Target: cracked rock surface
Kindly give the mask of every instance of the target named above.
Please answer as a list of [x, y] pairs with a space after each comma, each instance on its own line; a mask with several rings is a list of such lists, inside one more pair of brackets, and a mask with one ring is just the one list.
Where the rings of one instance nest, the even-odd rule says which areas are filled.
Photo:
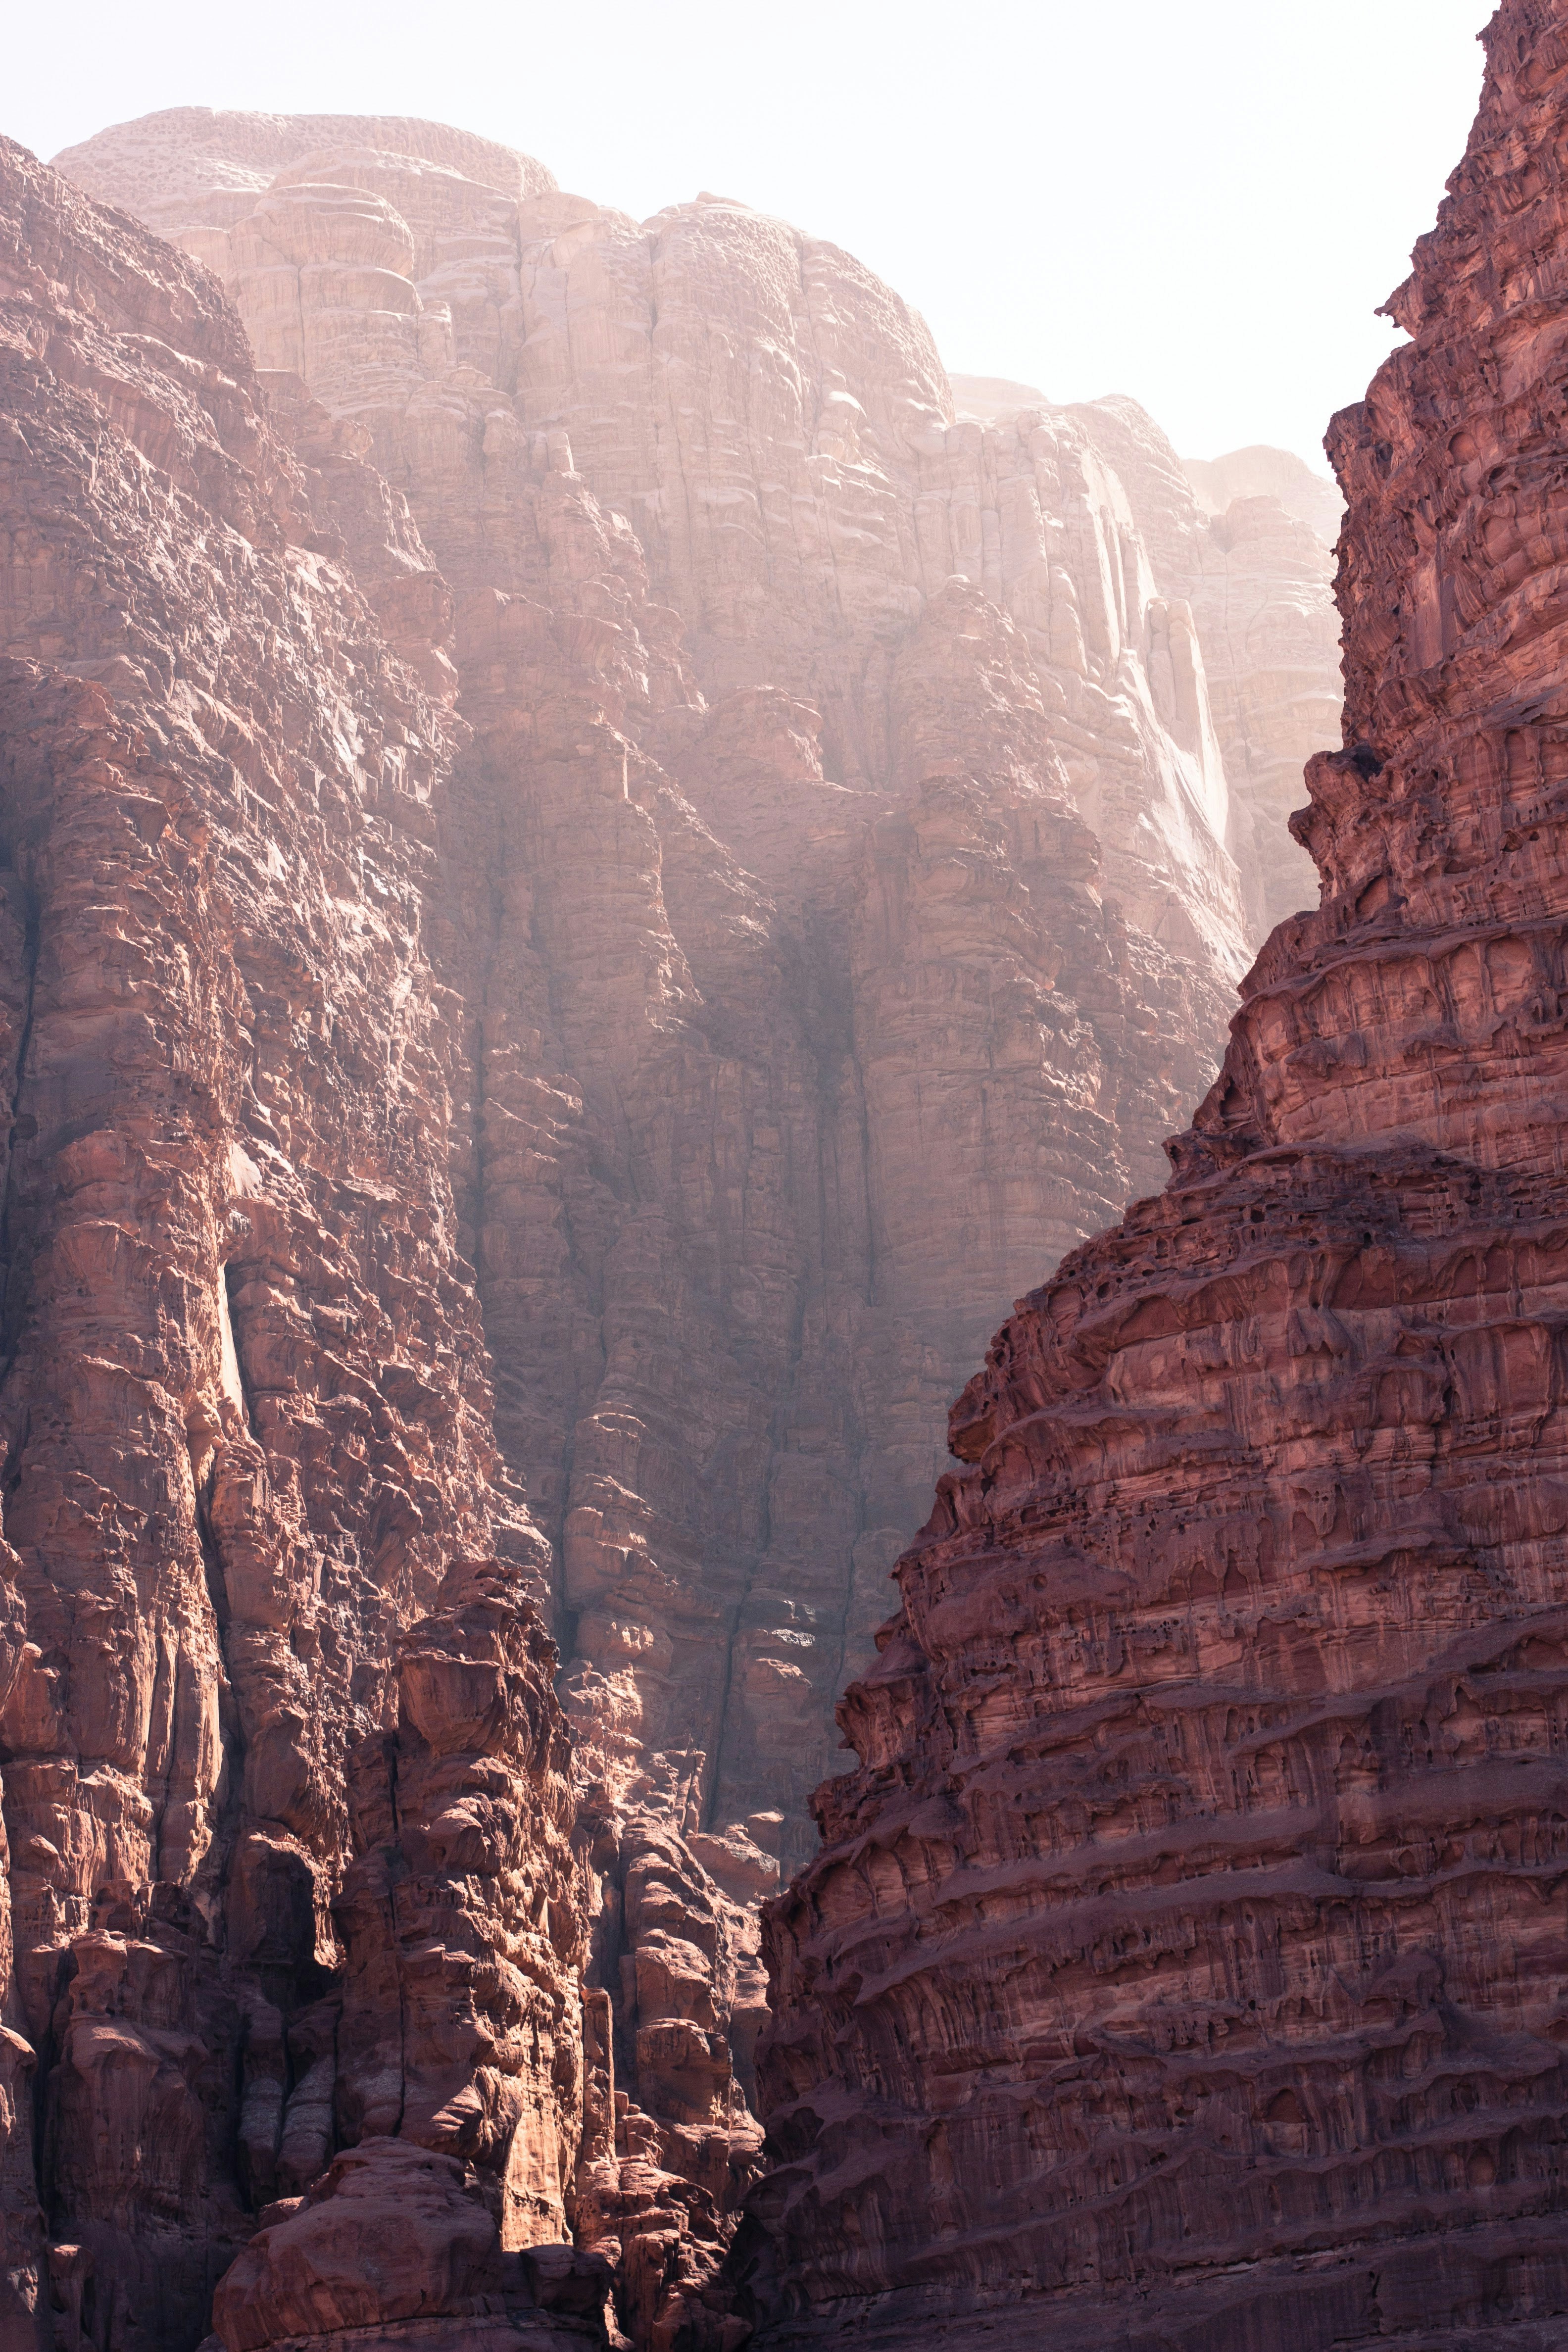
[[[344, 543], [266, 411], [242, 330], [206, 274], [8, 145], [0, 146], [0, 1044], [5, 1106], [0, 1717], [5, 1804], [0, 2342], [167, 2352], [205, 2334], [214, 2285], [247, 2241], [253, 2268], [298, 2221], [253, 2238], [258, 2211], [310, 2190], [338, 2144], [354, 2143], [357, 2183], [426, 2160], [465, 2210], [477, 2267], [536, 2237], [563, 2239], [584, 2142], [582, 1957], [566, 1735], [536, 1593], [547, 1554], [497, 1459], [479, 1309], [451, 1201], [452, 1047], [425, 942], [431, 831], [457, 743], [449, 669], [425, 646], [426, 683], [396, 658], [342, 560]], [[345, 457], [338, 489], [415, 603], [428, 568], [402, 502]], [[468, 2272], [408, 2242], [397, 2305], [427, 2315], [474, 2309]], [[321, 2319], [283, 2281], [219, 2324], [230, 2352]]]
[[0, 1473], [6, 1545], [0, 1748], [11, 1862], [1, 2201], [14, 2340], [105, 2352], [381, 2344], [516, 2347], [616, 2331], [650, 2352], [734, 2352], [749, 2325], [722, 2264], [760, 2156], [754, 2053], [768, 2014], [758, 1906], [813, 1850], [805, 1801], [943, 1455], [946, 1407], [1010, 1302], [1159, 1176], [1161, 1140], [1205, 1088], [1249, 948], [1297, 891], [1279, 817], [1331, 687], [1320, 541], [1249, 473], [1212, 520], [1153, 424], [1129, 402], [970, 413], [909, 307], [842, 250], [712, 196], [637, 224], [559, 190], [542, 164], [450, 127], [402, 119], [173, 112], [108, 131], [47, 171], [5, 151], [0, 1076], [6, 1096]]
[[1487, 34], [1488, 74], [1471, 143], [1391, 312], [1410, 336], [1329, 436], [1348, 509], [1337, 593], [1345, 625], [1345, 749], [1313, 760], [1296, 833], [1322, 877], [1321, 909], [1280, 925], [1247, 980], [1221, 1076], [1173, 1152], [1173, 1177], [1020, 1304], [952, 1412], [955, 1470], [897, 1573], [904, 1601], [840, 1713], [860, 1769], [816, 1792], [822, 1850], [767, 1915], [775, 2017], [757, 2061], [773, 2170], [755, 2199], [752, 2281], [763, 2342], [1311, 2352], [1397, 2343], [1548, 2352], [1566, 2328], [1568, 1560], [1564, 1089], [1568, 1083], [1568, 572], [1562, 478], [1568, 278], [1568, 13], [1558, 0], [1506, 0]]
[[[452, 1181], [494, 1370], [496, 1436], [543, 1536], [584, 1827], [595, 2062], [614, 2144], [590, 2168], [575, 2227], [616, 2265], [620, 2321], [642, 2343], [727, 2342], [739, 2324], [713, 2279], [758, 2157], [752, 2056], [765, 2014], [758, 1901], [811, 1852], [805, 1796], [832, 1759], [835, 1701], [886, 1610], [886, 1580], [942, 1464], [945, 1409], [1010, 1301], [1158, 1175], [1161, 1139], [1203, 1091], [1263, 902], [1247, 792], [1233, 803], [1194, 597], [1221, 554], [1169, 445], [1130, 404], [1067, 411], [1032, 395], [994, 426], [961, 414], [922, 321], [847, 254], [728, 201], [704, 196], [640, 225], [559, 190], [539, 164], [439, 125], [175, 111], [106, 131], [59, 162], [91, 194], [133, 209], [218, 275], [386, 635], [433, 692], [455, 665], [460, 726], [451, 782], [434, 813], [426, 940], [455, 1032]], [[422, 554], [393, 565], [357, 452], [407, 501]], [[1215, 626], [1227, 680], [1248, 659]]]

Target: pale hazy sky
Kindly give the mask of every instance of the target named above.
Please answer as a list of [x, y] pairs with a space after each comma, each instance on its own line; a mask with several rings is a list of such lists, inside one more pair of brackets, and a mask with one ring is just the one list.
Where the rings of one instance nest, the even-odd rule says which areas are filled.
[[1206, 456], [1254, 440], [1279, 441], [1322, 464], [1318, 444], [1331, 409], [1358, 397], [1394, 335], [1372, 311], [1399, 280], [1461, 152], [1479, 91], [1486, 0], [973, 0], [963, 9], [873, 0], [73, 0], [68, 10], [14, 7], [0, 52], [0, 128], [47, 157], [108, 123], [170, 105], [416, 113], [461, 124], [539, 155], [568, 188], [642, 216], [707, 188], [778, 214], [854, 251], [924, 312], [951, 370], [1022, 378], [1060, 401], [1127, 391], [1148, 405], [1186, 454]]

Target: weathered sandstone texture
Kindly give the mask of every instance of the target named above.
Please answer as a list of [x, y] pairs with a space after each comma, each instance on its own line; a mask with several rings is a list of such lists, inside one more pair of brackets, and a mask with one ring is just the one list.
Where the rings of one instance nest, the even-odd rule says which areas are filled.
[[[614, 2147], [584, 2173], [574, 2226], [617, 2265], [620, 2318], [645, 2343], [734, 2327], [708, 2285], [757, 2158], [751, 2055], [766, 2011], [756, 1905], [811, 1849], [805, 1796], [831, 1759], [835, 1697], [872, 1655], [889, 1566], [919, 1521], [942, 1458], [946, 1406], [1010, 1302], [1160, 1172], [1159, 1141], [1210, 1081], [1235, 981], [1273, 907], [1263, 867], [1300, 856], [1229, 783], [1224, 742], [1248, 661], [1260, 708], [1278, 712], [1282, 632], [1262, 613], [1320, 558], [1270, 543], [1235, 571], [1162, 436], [1130, 403], [1065, 411], [1031, 395], [993, 428], [961, 415], [923, 324], [847, 254], [711, 195], [637, 224], [560, 191], [539, 164], [439, 125], [371, 118], [273, 118], [180, 110], [107, 131], [59, 162], [90, 194], [132, 209], [211, 267], [242, 314], [268, 391], [383, 628], [430, 692], [458, 685], [457, 763], [433, 809], [424, 934], [452, 1032], [452, 1180], [494, 1370], [496, 1437], [544, 1537], [583, 1821], [595, 2061], [615, 2076]], [[392, 562], [363, 457], [408, 501], [419, 551]], [[1211, 688], [1204, 604], [1223, 677]]]
[[1162, 593], [1190, 608], [1202, 652], [1209, 706], [1228, 786], [1226, 843], [1236, 862], [1247, 913], [1256, 939], [1316, 898], [1316, 877], [1310, 859], [1288, 832], [1307, 761], [1339, 737], [1342, 698], [1338, 619], [1332, 601], [1333, 557], [1343, 504], [1335, 488], [1288, 451], [1255, 446], [1205, 464], [1181, 460], [1152, 418], [1133, 401], [1118, 397], [1055, 411], [1031, 388], [1000, 379], [952, 378], [958, 411], [1004, 432], [1021, 412], [1062, 415], [1089, 435], [1107, 468], [1125, 488], [1137, 530]]
[[[517, 2250], [568, 2237], [579, 2181], [610, 2149], [608, 2074], [581, 1996], [587, 1875], [574, 1855], [569, 1747], [541, 1616], [549, 1556], [497, 1460], [479, 1307], [453, 1206], [453, 1051], [425, 940], [436, 834], [458, 737], [441, 591], [401, 500], [339, 445], [307, 475], [268, 415], [241, 328], [207, 274], [0, 142], [0, 1075], [3, 1097], [0, 1748], [7, 1865], [0, 1910], [0, 2341], [9, 2352], [185, 2352], [207, 2333], [214, 2284], [247, 2248], [216, 2316], [226, 2352], [418, 2315], [412, 2341], [447, 2352], [602, 2334], [597, 2313], [548, 2315], [563, 2282], [529, 2273]], [[358, 2274], [333, 2261], [314, 2217], [353, 2200]], [[334, 513], [353, 517], [376, 578], [362, 595]], [[378, 596], [412, 656], [390, 650]]]
[[1022, 1304], [953, 1412], [957, 1470], [898, 1572], [904, 1605], [841, 1711], [860, 1769], [817, 1792], [823, 1851], [767, 1916], [777, 2017], [758, 2058], [774, 2169], [760, 2193], [752, 2283], [767, 2344], [1013, 2345], [1100, 2352], [1354, 2352], [1373, 2346], [1556, 2348], [1568, 2334], [1568, 520], [1561, 485], [1568, 368], [1568, 5], [1509, 0], [1490, 26], [1481, 112], [1437, 223], [1391, 308], [1411, 336], [1330, 436], [1348, 508], [1338, 593], [1347, 633], [1345, 750], [1313, 761], [1299, 834], [1323, 877], [1321, 910], [1281, 926], [1249, 976], [1221, 1077], [1173, 1152], [1173, 1179]]
[[[1039, 407], [991, 432], [961, 419], [922, 323], [845, 253], [711, 196], [637, 224], [559, 192], [539, 166], [436, 125], [179, 113], [110, 131], [60, 161], [90, 193], [138, 209], [220, 276], [382, 624], [414, 665], [450, 597], [463, 741], [435, 818], [426, 936], [456, 1033], [453, 1177], [494, 1369], [497, 1437], [547, 1540], [589, 1867], [591, 1962], [620, 2090], [615, 2148], [577, 2211], [578, 2231], [617, 2263], [622, 2321], [646, 2342], [726, 2324], [703, 2298], [757, 2157], [750, 2056], [765, 2013], [756, 1904], [811, 1849], [805, 1796], [831, 1759], [834, 1703], [886, 1609], [886, 1579], [941, 1469], [946, 1405], [1011, 1300], [1157, 1175], [1159, 1141], [1206, 1085], [1251, 933], [1187, 575], [1165, 580], [1096, 415]], [[334, 482], [357, 449], [406, 498], [432, 572], [386, 566], [379, 520]], [[1177, 462], [1142, 420], [1187, 539], [1203, 532]]]

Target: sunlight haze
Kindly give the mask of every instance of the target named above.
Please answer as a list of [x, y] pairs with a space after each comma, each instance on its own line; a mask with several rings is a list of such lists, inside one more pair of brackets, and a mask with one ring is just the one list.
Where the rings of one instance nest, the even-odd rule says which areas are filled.
[[1142, 400], [1189, 456], [1271, 440], [1321, 463], [1320, 438], [1331, 410], [1358, 397], [1394, 335], [1373, 312], [1400, 278], [1465, 140], [1479, 87], [1481, 0], [1323, 0], [1259, 8], [1254, 0], [1129, 0], [1114, 9], [998, 0], [966, 12], [806, 1], [784, 9], [678, 0], [666, 8], [522, 6], [306, 5], [283, 0], [265, 16], [207, 5], [82, 3], [65, 45], [50, 11], [12, 22], [2, 127], [47, 157], [111, 122], [173, 105], [407, 113], [447, 120], [537, 154], [566, 187], [642, 217], [705, 189], [737, 197], [852, 250], [923, 311], [950, 371], [1020, 379], [1063, 401], [1123, 391]]

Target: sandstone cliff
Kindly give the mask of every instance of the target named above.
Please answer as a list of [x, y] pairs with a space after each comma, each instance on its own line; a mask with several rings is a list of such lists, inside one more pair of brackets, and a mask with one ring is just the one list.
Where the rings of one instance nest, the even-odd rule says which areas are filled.
[[[848, 255], [711, 196], [639, 225], [560, 192], [540, 166], [437, 125], [179, 112], [110, 131], [60, 161], [81, 185], [152, 220], [221, 277], [381, 623], [413, 666], [449, 592], [463, 739], [434, 821], [426, 935], [456, 1033], [453, 1180], [494, 1368], [497, 1437], [546, 1538], [590, 1866], [591, 1977], [608, 1995], [621, 2116], [577, 2227], [619, 2265], [623, 2320], [647, 2342], [726, 2323], [703, 2299], [756, 2158], [750, 2055], [765, 2012], [755, 1905], [810, 1849], [804, 1798], [831, 1757], [834, 1701], [885, 1611], [887, 1570], [925, 1509], [950, 1400], [1011, 1299], [1157, 1174], [1159, 1140], [1208, 1081], [1260, 894], [1232, 858], [1229, 793], [1193, 607], [1201, 520], [1174, 458], [1144, 419], [1123, 436], [1160, 477], [1153, 497], [1108, 454], [1103, 418], [1037, 404], [993, 431], [960, 419], [924, 326]], [[376, 516], [337, 488], [323, 442], [371, 458], [412, 509], [424, 568], [387, 566]]]
[[[888, 1571], [940, 1467], [945, 1404], [1008, 1301], [1156, 1174], [1158, 1140], [1206, 1082], [1247, 937], [1298, 895], [1253, 748], [1291, 776], [1303, 749], [1282, 607], [1295, 611], [1301, 677], [1326, 675], [1310, 548], [1273, 506], [1208, 529], [1169, 445], [1131, 403], [1066, 411], [1031, 397], [986, 427], [962, 416], [921, 321], [846, 254], [711, 196], [639, 226], [561, 192], [540, 164], [447, 127], [401, 119], [239, 117], [185, 109], [109, 131], [60, 161], [89, 193], [128, 206], [213, 268], [240, 310], [318, 538], [371, 611], [407, 692], [450, 706], [408, 885], [454, 1197], [442, 1244], [476, 1267], [498, 1441], [545, 1542], [506, 1501], [507, 1555], [561, 1637], [581, 1837], [519, 1900], [548, 1907], [558, 1963], [586, 1944], [587, 2024], [563, 2026], [555, 2203], [502, 2174], [505, 2245], [571, 2227], [617, 2265], [620, 2317], [643, 2343], [728, 2342], [735, 2325], [711, 2279], [757, 2156], [750, 2061], [764, 2012], [756, 1901], [808, 1852], [804, 1795], [829, 1758], [835, 1695], [870, 1652]], [[279, 2263], [325, 2262], [370, 2187], [358, 2163], [326, 2175], [326, 2218], [295, 2217]], [[400, 2001], [374, 1953], [349, 1967], [367, 2050]], [[285, 2310], [249, 2255], [221, 2308], [226, 2327]], [[464, 2155], [482, 2189], [517, 2110], [479, 2094], [489, 2118]], [[492, 1724], [479, 1778], [528, 1775], [510, 1717]], [[290, 2325], [346, 2326], [360, 2307], [329, 2283]], [[345, 1918], [373, 1916], [339, 1871], [349, 1849], [327, 1844], [320, 1868]], [[510, 1686], [510, 1624], [462, 1622]], [[363, 2119], [345, 2088], [319, 2153], [357, 2144]], [[515, 1932], [510, 1915], [469, 1923], [475, 1954]], [[448, 2187], [429, 2177], [433, 2236]]]
[[[321, 470], [308, 478], [268, 417], [241, 329], [205, 272], [0, 143], [0, 993], [4, 1098], [0, 1738], [7, 1855], [0, 1945], [0, 2343], [87, 2352], [179, 2352], [205, 2333], [214, 2284], [247, 2240], [246, 2293], [218, 2315], [227, 2352], [358, 2320], [480, 2314], [498, 2349], [549, 2326], [512, 2249], [568, 2235], [578, 2173], [608, 2146], [584, 2052], [585, 1869], [573, 1858], [569, 1748], [541, 1617], [549, 1556], [496, 1458], [479, 1303], [458, 1246], [451, 1184], [454, 1057], [425, 938], [434, 836], [458, 736], [439, 590], [404, 505], [325, 431]], [[315, 2260], [316, 2210], [345, 2194], [388, 2252], [354, 2283]], [[354, 519], [415, 660], [400, 662], [345, 563], [333, 506]], [[447, 2251], [412, 2227], [421, 2197], [451, 2225]]]
[[1181, 460], [1152, 418], [1132, 401], [1114, 397], [1058, 412], [1033, 388], [1002, 380], [957, 376], [951, 380], [960, 412], [1005, 433], [1020, 413], [1046, 412], [1073, 419], [1127, 491], [1134, 522], [1162, 593], [1190, 607], [1201, 651], [1210, 709], [1227, 782], [1226, 843], [1236, 862], [1246, 910], [1256, 939], [1317, 898], [1317, 879], [1310, 859], [1288, 832], [1307, 760], [1336, 740], [1341, 715], [1339, 624], [1332, 599], [1333, 556], [1343, 506], [1335, 488], [1288, 451], [1255, 446], [1207, 463]]
[[1568, 2325], [1563, 1715], [1568, 1696], [1563, 1106], [1568, 1077], [1563, 346], [1568, 313], [1568, 10], [1560, 0], [1507, 0], [1489, 29], [1484, 100], [1467, 155], [1392, 311], [1411, 336], [1330, 436], [1348, 508], [1338, 593], [1346, 628], [1346, 750], [1313, 761], [1299, 835], [1323, 878], [1321, 911], [1282, 925], [1249, 976], [1221, 1077], [1173, 1152], [1173, 1180], [1020, 1305], [952, 1415], [959, 1470], [897, 1572], [904, 1604], [841, 1714], [861, 1769], [817, 1792], [823, 1851], [769, 1915], [777, 2018], [758, 2062], [775, 2170], [757, 2197], [753, 2284], [766, 2340], [1308, 2352], [1376, 2344], [1557, 2347]]

